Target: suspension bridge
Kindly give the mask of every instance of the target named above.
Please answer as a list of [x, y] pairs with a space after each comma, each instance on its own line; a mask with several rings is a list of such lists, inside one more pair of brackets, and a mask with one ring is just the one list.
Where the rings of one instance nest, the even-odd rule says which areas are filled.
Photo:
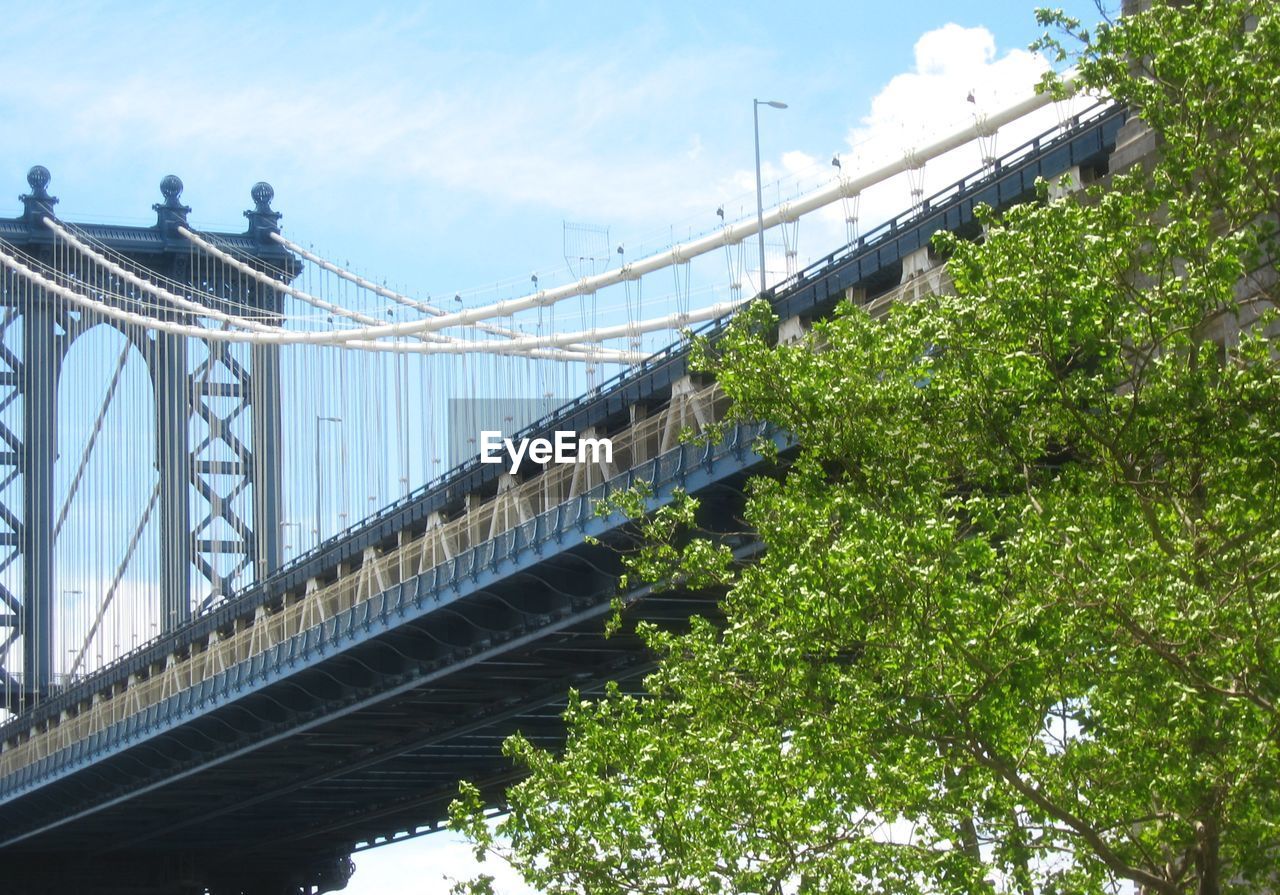
[[[997, 157], [993, 135], [1048, 102], [1041, 95], [992, 113], [872, 171], [837, 170], [828, 183], [769, 209], [633, 258], [595, 231], [570, 252], [565, 271], [498, 285], [491, 294], [414, 295], [284, 235], [270, 185], [254, 184], [244, 233], [203, 232], [190, 219], [178, 177], [165, 177], [153, 227], [73, 223], [59, 219], [48, 170], [32, 167], [20, 216], [0, 221], [0, 653], [0, 844], [6, 892], [318, 894], [345, 886], [354, 852], [438, 829], [460, 778], [481, 782], [497, 802], [514, 772], [499, 748], [512, 731], [554, 746], [567, 690], [638, 680], [650, 661], [633, 636], [603, 637], [626, 521], [594, 510], [609, 491], [646, 484], [654, 508], [680, 488], [701, 497], [707, 520], [744, 559], [759, 547], [736, 523], [746, 478], [762, 468], [752, 442], [786, 435], [741, 423], [711, 446], [681, 439], [722, 419], [726, 403], [714, 384], [688, 368], [688, 330], [714, 336], [744, 299], [762, 293], [782, 320], [779, 339], [800, 338], [809, 321], [848, 301], [875, 311], [946, 286], [928, 241], [940, 228], [978, 237], [974, 207], [1027, 201], [1038, 178], [1085, 183], [1104, 175], [1126, 113], [1104, 105], [1062, 119], [1050, 131]], [[476, 456], [482, 429], [530, 440], [560, 431], [611, 442], [613, 452], [574, 464], [525, 463], [516, 471]], [[715, 594], [640, 589], [623, 595], [631, 616], [667, 625], [715, 612]], [[823, 209], [842, 211], [848, 243], [799, 270], [795, 224]], [[859, 234], [859, 197], [905, 173], [912, 183], [907, 212]], [[929, 160], [978, 142], [978, 171], [926, 197], [921, 174]], [[766, 229], [783, 234], [781, 281], [761, 290], [765, 271], [746, 269], [743, 246]]]

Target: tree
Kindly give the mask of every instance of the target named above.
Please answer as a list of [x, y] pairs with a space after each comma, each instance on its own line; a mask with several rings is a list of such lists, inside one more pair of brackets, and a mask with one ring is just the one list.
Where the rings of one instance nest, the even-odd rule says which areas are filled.
[[[642, 698], [617, 693], [570, 703], [566, 750], [554, 756], [515, 736], [507, 750], [530, 774], [510, 790], [502, 854], [547, 893], [1088, 892], [1130, 887], [1157, 894], [1277, 891], [1280, 838], [1280, 377], [1277, 360], [1275, 251], [1280, 192], [1280, 14], [1262, 0], [1209, 0], [1166, 4], [1088, 33], [1058, 13], [1038, 14], [1055, 32], [1041, 46], [1076, 58], [1081, 85], [1136, 109], [1161, 137], [1157, 158], [1084, 193], [986, 215], [982, 243], [939, 237], [956, 293], [893, 308], [878, 320], [851, 306], [816, 326], [809, 345], [771, 346], [771, 311], [756, 305], [700, 354], [742, 417], [767, 420], [799, 437], [799, 450], [775, 475], [754, 480], [745, 513], [767, 547], [759, 561], [736, 568], [714, 544], [655, 544], [629, 559], [632, 574], [667, 581], [692, 571], [727, 585], [722, 626], [696, 619], [687, 633], [643, 632], [661, 661]], [[464, 787], [453, 817], [482, 850], [496, 847], [474, 788]], [[687, 500], [649, 521], [651, 533], [692, 523], [697, 503]]]

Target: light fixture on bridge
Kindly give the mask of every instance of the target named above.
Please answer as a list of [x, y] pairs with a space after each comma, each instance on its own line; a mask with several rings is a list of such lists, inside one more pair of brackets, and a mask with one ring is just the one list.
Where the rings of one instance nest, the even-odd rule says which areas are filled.
[[836, 168], [842, 170], [842, 166], [839, 155], [838, 153], [834, 154], [831, 160], [831, 165]]
[[760, 276], [760, 293], [763, 294], [766, 288], [765, 255], [762, 188], [759, 131], [759, 107], [763, 105], [776, 109], [788, 109], [787, 103], [775, 100], [762, 101], [758, 99], [753, 99], [757, 200], [758, 242], [759, 246]]

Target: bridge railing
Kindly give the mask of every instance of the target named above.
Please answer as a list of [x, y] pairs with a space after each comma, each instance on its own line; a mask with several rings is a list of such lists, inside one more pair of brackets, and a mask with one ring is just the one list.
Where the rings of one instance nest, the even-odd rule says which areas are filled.
[[[1001, 157], [991, 168], [962, 179], [924, 200], [918, 207], [862, 235], [858, 240], [826, 256], [770, 290], [770, 296], [782, 300], [790, 291], [873, 256], [913, 227], [926, 227], [954, 213], [959, 205], [1007, 180], [1024, 181], [1019, 167], [1034, 164], [1034, 158], [1070, 144], [1078, 133], [1092, 129], [1100, 135], [1119, 126], [1127, 113], [1115, 106], [1097, 106], [1079, 114]], [[278, 593], [300, 589], [303, 574], [332, 574], [322, 559], [332, 553], [358, 556], [360, 543], [370, 543], [387, 518], [425, 502], [473, 476], [481, 465], [474, 458], [357, 523], [295, 559], [265, 582], [260, 582], [238, 598], [191, 622], [203, 630], [238, 628], [250, 623]], [[141, 645], [104, 670], [70, 685], [67, 690], [0, 725], [4, 749], [65, 719], [78, 716], [90, 706], [122, 688], [125, 673], [142, 679], [169, 662], [169, 655], [186, 651], [190, 635], [180, 630], [156, 642]], [[563, 426], [563, 422], [613, 392], [635, 387], [672, 364], [679, 364], [688, 346], [684, 337], [631, 370], [624, 371], [518, 433], [516, 437], [532, 437]], [[713, 335], [722, 330], [731, 314], [699, 326], [694, 332]], [[873, 305], [884, 305], [888, 296], [874, 298]]]
[[186, 656], [170, 654], [163, 669], [145, 677], [133, 676], [119, 692], [95, 694], [88, 704], [65, 710], [0, 745], [0, 778], [4, 778], [116, 726], [135, 720], [142, 722], [164, 701], [243, 668], [283, 643], [301, 643], [300, 649], [339, 634], [338, 619], [355, 617], [352, 610], [382, 600], [399, 585], [422, 577], [420, 588], [437, 593], [520, 550], [572, 532], [581, 533], [594, 514], [596, 504], [609, 493], [645, 481], [656, 488], [681, 476], [693, 453], [702, 452], [706, 458], [746, 448], [739, 439], [699, 448], [681, 443], [685, 430], [696, 432], [723, 418], [728, 402], [715, 384], [699, 390], [677, 394], [666, 412], [641, 421], [612, 437], [613, 459], [594, 463], [551, 466], [523, 482], [506, 475], [497, 494], [451, 520], [435, 519], [419, 534], [382, 554], [370, 549], [357, 569], [340, 569], [334, 581], [312, 585], [274, 610], [264, 605], [227, 637], [215, 630], [202, 642], [192, 643]]
[[[102, 731], [141, 716], [164, 701], [242, 667], [281, 644], [323, 638], [328, 625], [336, 637], [336, 619], [353, 616], [351, 611], [380, 599], [399, 585], [421, 577], [424, 590], [437, 593], [522, 549], [571, 532], [581, 532], [604, 496], [642, 481], [656, 486], [679, 477], [689, 460], [690, 447], [682, 443], [685, 432], [698, 433], [724, 419], [730, 403], [716, 383], [694, 391], [688, 379], [677, 385], [664, 411], [636, 422], [611, 437], [612, 453], [608, 460], [549, 466], [523, 481], [504, 473], [494, 496], [467, 508], [456, 518], [432, 517], [423, 530], [386, 552], [368, 548], [358, 566], [338, 569], [333, 580], [325, 583], [312, 579], [304, 593], [288, 597], [280, 607], [258, 606], [252, 618], [241, 619], [228, 637], [216, 630], [190, 645], [187, 656], [169, 655], [163, 669], [145, 677], [135, 676], [117, 693], [96, 693], [89, 704], [65, 711], [0, 745], [0, 779], [58, 753]], [[937, 266], [877, 297], [866, 309], [876, 317], [895, 302], [909, 302], [950, 287], [950, 279]], [[734, 439], [701, 449], [709, 457], [747, 447]]]
[[[1062, 121], [1057, 125], [1015, 147], [994, 160], [991, 165], [959, 179], [923, 199], [911, 209], [884, 222], [860, 235], [857, 239], [819, 259], [771, 287], [772, 294], [781, 294], [826, 273], [833, 267], [872, 248], [881, 241], [893, 236], [935, 214], [957, 199], [1001, 178], [1008, 171], [1027, 159], [1038, 156], [1045, 148], [1064, 136], [1089, 127], [1110, 116], [1125, 114], [1124, 109], [1109, 102], [1099, 102]], [[709, 325], [723, 325], [718, 319]]]
[[[1095, 125], [1102, 119], [1124, 113], [1111, 103], [1098, 103], [1063, 121], [1002, 155], [989, 167], [959, 179], [925, 198], [915, 207], [865, 232], [852, 242], [811, 263], [799, 272], [772, 286], [765, 295], [772, 298], [820, 277], [925, 219], [938, 214], [950, 204], [984, 185], [997, 180], [1021, 161], [1037, 154], [1060, 137]], [[596, 401], [603, 395], [624, 387], [687, 352], [690, 338], [682, 336], [632, 368], [621, 371], [515, 433], [512, 440], [531, 438], [557, 427], [557, 423]], [[279, 574], [286, 574], [293, 568], [300, 567], [347, 541], [372, 525], [413, 505], [480, 467], [478, 458], [473, 457], [332, 535], [316, 546], [291, 560]], [[690, 336], [713, 335], [723, 330], [733, 315], [731, 311], [690, 329]]]

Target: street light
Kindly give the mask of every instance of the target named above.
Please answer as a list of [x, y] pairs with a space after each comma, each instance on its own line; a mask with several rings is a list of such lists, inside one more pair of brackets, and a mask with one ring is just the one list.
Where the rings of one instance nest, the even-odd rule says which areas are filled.
[[759, 106], [764, 105], [777, 109], [784, 109], [788, 107], [786, 103], [775, 100], [762, 101], [753, 98], [757, 200], [758, 235], [760, 268], [760, 294], [764, 293], [766, 287], [764, 231], [759, 129]]
[[316, 431], [315, 444], [315, 504], [315, 528], [318, 545], [322, 540], [322, 532], [321, 528], [322, 520], [321, 511], [322, 489], [321, 454], [321, 422], [341, 423], [342, 419], [338, 417], [324, 416], [317, 414], [315, 427]]

